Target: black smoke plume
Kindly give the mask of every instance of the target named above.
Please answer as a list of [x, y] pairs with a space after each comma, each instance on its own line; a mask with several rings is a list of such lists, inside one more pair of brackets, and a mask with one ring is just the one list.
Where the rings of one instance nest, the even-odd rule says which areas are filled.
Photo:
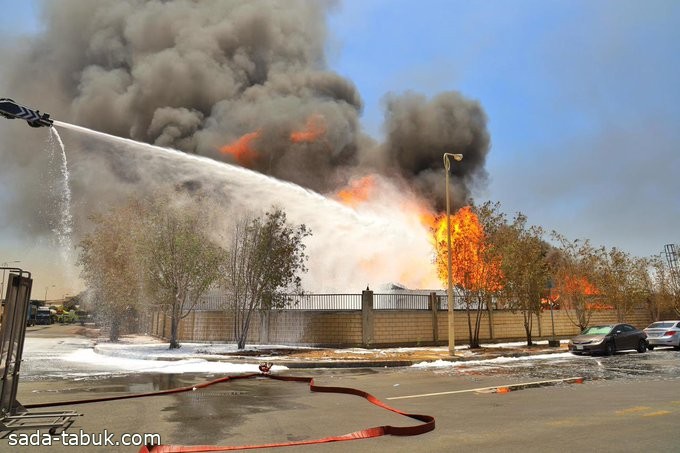
[[[468, 197], [472, 183], [485, 179], [484, 164], [489, 145], [485, 114], [479, 104], [456, 93], [443, 93], [430, 100], [414, 93], [386, 96], [385, 143], [377, 144], [362, 133], [358, 122], [363, 102], [353, 83], [328, 69], [325, 57], [326, 17], [337, 4], [318, 0], [62, 0], [43, 3], [44, 28], [38, 35], [20, 40], [4, 37], [0, 49], [0, 95], [51, 113], [53, 118], [124, 137], [237, 163], [238, 159], [219, 150], [248, 133], [259, 133], [252, 145], [258, 156], [243, 165], [321, 192], [330, 192], [344, 185], [354, 173], [372, 171], [399, 178], [441, 208], [444, 191], [442, 153], [447, 152], [464, 153], [464, 161], [452, 167], [458, 201]], [[33, 131], [19, 131], [2, 124], [0, 140], [1, 173], [8, 186], [24, 186], [5, 197], [13, 220], [30, 232], [44, 232], [48, 227], [35, 212], [45, 192], [37, 187], [46, 169], [30, 149], [41, 149]], [[109, 155], [88, 156], [75, 154], [74, 194], [81, 206], [104, 203], [113, 196], [110, 184], [130, 193], [148, 177], [137, 159], [128, 163]], [[311, 117], [322, 117], [324, 133], [317, 139], [295, 143], [290, 140], [292, 132], [303, 130]], [[201, 181], [181, 181], [186, 190], [201, 186]]]

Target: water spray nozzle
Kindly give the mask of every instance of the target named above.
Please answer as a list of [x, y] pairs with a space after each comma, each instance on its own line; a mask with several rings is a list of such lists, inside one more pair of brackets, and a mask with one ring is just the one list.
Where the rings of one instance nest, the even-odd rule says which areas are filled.
[[8, 98], [2, 98], [0, 101], [0, 115], [8, 119], [21, 119], [26, 120], [29, 126], [34, 127], [51, 127], [54, 121], [50, 119], [50, 115], [46, 113], [41, 114], [38, 110], [34, 110], [20, 105]]

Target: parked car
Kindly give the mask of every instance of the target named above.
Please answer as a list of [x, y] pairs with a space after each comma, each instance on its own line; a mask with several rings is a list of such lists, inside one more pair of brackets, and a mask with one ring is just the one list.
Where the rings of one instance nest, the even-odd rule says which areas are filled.
[[652, 350], [657, 346], [671, 346], [680, 351], [680, 321], [676, 320], [655, 322], [643, 330], [647, 335], [648, 349]]
[[57, 322], [62, 323], [70, 323], [79, 322], [79, 318], [75, 310], [67, 311], [69, 310], [62, 310], [57, 312], [56, 318]]
[[579, 335], [569, 340], [568, 345], [569, 350], [574, 354], [591, 353], [589, 354], [599, 353], [611, 355], [617, 351], [633, 349], [641, 353], [645, 352], [647, 348], [647, 336], [644, 331], [639, 330], [628, 324], [611, 324], [609, 325], [601, 325], [588, 327]]
[[37, 307], [33, 304], [29, 304], [27, 310], [26, 326], [29, 327], [34, 326], [36, 322]]
[[52, 318], [50, 309], [46, 307], [38, 307], [36, 315], [36, 324], [41, 325], [49, 325], [53, 323], [53, 319]]

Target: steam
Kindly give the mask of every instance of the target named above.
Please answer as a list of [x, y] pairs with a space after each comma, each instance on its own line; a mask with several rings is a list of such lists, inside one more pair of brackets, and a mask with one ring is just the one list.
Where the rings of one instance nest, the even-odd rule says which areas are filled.
[[[489, 145], [485, 114], [479, 104], [456, 93], [443, 93], [430, 100], [413, 93], [386, 96], [385, 143], [377, 143], [362, 133], [359, 124], [362, 102], [354, 83], [327, 69], [324, 52], [327, 31], [325, 21], [335, 2], [312, 0], [118, 0], [66, 0], [43, 3], [45, 30], [27, 41], [1, 40], [0, 94], [50, 113], [53, 118], [135, 140], [235, 163], [235, 157], [219, 152], [220, 148], [251, 132], [260, 131], [252, 144], [258, 155], [248, 167], [322, 193], [333, 193], [358, 174], [377, 173], [403, 184], [441, 209], [444, 191], [442, 153], [447, 152], [465, 153], [464, 161], [453, 166], [456, 201], [460, 204], [469, 196], [472, 185], [485, 179], [484, 164]], [[169, 181], [142, 156], [126, 159], [114, 155], [115, 149], [69, 134], [69, 146], [76, 232], [89, 214], [132, 193], [141, 193], [160, 184], [171, 184], [192, 191], [207, 185], [192, 174], [174, 176], [177, 180]], [[34, 208], [44, 192], [36, 183], [45, 169], [39, 153], [42, 132], [0, 123], [0, 156], [4, 163], [0, 171], [7, 181], [25, 181], [5, 202], [11, 212], [10, 218], [29, 234], [46, 234], [50, 228]], [[315, 141], [291, 142], [291, 133], [303, 129], [312, 115], [323, 118], [324, 134]]]

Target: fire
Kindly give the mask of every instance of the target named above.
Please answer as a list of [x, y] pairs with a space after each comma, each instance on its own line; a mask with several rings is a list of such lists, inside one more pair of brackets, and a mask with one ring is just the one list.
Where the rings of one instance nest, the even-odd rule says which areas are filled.
[[248, 167], [253, 165], [258, 156], [257, 151], [252, 147], [252, 142], [261, 136], [259, 131], [248, 133], [242, 136], [230, 144], [222, 146], [219, 150], [224, 154], [232, 155], [240, 165]]
[[350, 181], [349, 185], [335, 194], [335, 198], [342, 203], [348, 206], [354, 207], [369, 200], [375, 189], [376, 183], [375, 175], [369, 175], [364, 177]]
[[[469, 290], [476, 290], [497, 291], [502, 288], [502, 275], [500, 259], [489, 259], [486, 255], [489, 246], [482, 225], [470, 206], [462, 207], [455, 215], [450, 216], [451, 242], [452, 276], [453, 283]], [[446, 215], [441, 215], [436, 218], [434, 231], [436, 255], [436, 262], [438, 275], [441, 281], [448, 282], [448, 244]]]
[[[240, 165], [252, 168], [259, 156], [258, 152], [254, 147], [254, 141], [261, 137], [261, 131], [257, 130], [243, 135], [236, 140], [229, 144], [225, 145], [220, 148], [221, 153], [233, 156]], [[315, 114], [308, 117], [304, 129], [291, 132], [289, 138], [292, 143], [310, 143], [317, 140], [326, 133], [327, 128], [325, 120], [323, 116], [319, 114]]]
[[[491, 260], [486, 256], [489, 245], [481, 223], [471, 207], [467, 205], [451, 217], [452, 263], [452, 282], [470, 290], [498, 291], [502, 286], [501, 259]], [[414, 225], [418, 225], [427, 236], [435, 256], [434, 271], [440, 282], [448, 282], [448, 255], [446, 214], [435, 214], [424, 200], [416, 196], [403, 196], [400, 200], [397, 216], [404, 216], [412, 220]], [[402, 196], [404, 192], [399, 192], [397, 188], [388, 189], [377, 175], [369, 175], [351, 181], [346, 187], [335, 193], [334, 197], [342, 203], [356, 209], [360, 208], [365, 204], [375, 204], [384, 205], [384, 200]], [[395, 208], [389, 208], [389, 216], [393, 215]], [[412, 273], [417, 271], [411, 268]], [[405, 269], [410, 267], [405, 264]]]
[[294, 143], [309, 143], [313, 142], [326, 133], [326, 123], [324, 117], [318, 114], [313, 114], [307, 120], [305, 126], [302, 130], [290, 132], [290, 141]]
[[[584, 305], [586, 310], [602, 310], [613, 309], [613, 306], [596, 300], [595, 296], [601, 295], [599, 289], [586, 278], [582, 276], [564, 276], [562, 289], [565, 294], [564, 303], [555, 304], [553, 308], [560, 309], [562, 305], [569, 309], [573, 308], [573, 297], [581, 297], [586, 298]], [[553, 303], [560, 299], [560, 294], [553, 290], [549, 292]], [[542, 308], [550, 308], [549, 300], [545, 298], [542, 301]]]
[[564, 284], [564, 288], [567, 293], [575, 293], [582, 294], [585, 296], [592, 296], [600, 294], [599, 290], [591, 283], [584, 277], [566, 277]]

